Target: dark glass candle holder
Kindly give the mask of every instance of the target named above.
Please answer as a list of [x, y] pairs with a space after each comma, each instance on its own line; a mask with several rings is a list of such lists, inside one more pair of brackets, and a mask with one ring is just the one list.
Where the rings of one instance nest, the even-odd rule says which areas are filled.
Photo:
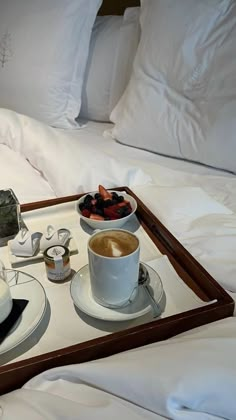
[[6, 189], [4, 190], [0, 190], [0, 246], [6, 245], [9, 240], [15, 237], [15, 235], [19, 232], [20, 226], [20, 205], [18, 200], [14, 193], [12, 189]]

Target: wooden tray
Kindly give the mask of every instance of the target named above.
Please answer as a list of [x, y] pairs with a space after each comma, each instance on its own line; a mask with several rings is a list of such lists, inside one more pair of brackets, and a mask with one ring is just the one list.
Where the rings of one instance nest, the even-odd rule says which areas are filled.
[[[155, 244], [162, 253], [167, 255], [176, 271], [185, 283], [205, 302], [217, 299], [217, 302], [162, 319], [157, 320], [138, 326], [97, 338], [75, 345], [9, 364], [0, 367], [0, 395], [20, 387], [31, 378], [45, 370], [64, 365], [83, 362], [108, 356], [123, 351], [169, 338], [187, 330], [233, 315], [234, 307], [234, 301], [213, 278], [190, 254], [140, 200], [128, 187], [118, 187], [117, 191], [125, 191], [136, 199], [138, 205], [136, 214], [140, 223]], [[52, 206], [61, 203], [74, 201], [81, 197], [81, 194], [21, 205], [21, 212]]]

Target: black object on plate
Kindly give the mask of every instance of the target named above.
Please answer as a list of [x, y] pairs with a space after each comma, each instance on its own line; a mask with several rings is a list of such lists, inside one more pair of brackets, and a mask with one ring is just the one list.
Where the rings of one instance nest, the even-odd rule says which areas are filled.
[[13, 304], [12, 309], [10, 313], [6, 319], [1, 323], [0, 324], [0, 346], [4, 340], [5, 339], [12, 328], [21, 315], [27, 305], [29, 301], [24, 299], [13, 299]]

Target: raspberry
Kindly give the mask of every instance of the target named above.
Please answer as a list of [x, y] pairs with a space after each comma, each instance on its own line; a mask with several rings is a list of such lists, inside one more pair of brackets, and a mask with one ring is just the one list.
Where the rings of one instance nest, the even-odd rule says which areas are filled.
[[84, 217], [88, 217], [89, 218], [91, 213], [90, 212], [88, 209], [84, 209], [82, 210], [82, 214]]

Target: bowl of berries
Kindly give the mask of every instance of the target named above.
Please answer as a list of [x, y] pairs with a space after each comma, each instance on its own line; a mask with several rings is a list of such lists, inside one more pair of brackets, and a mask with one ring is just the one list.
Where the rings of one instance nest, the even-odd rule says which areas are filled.
[[94, 229], [100, 229], [121, 228], [130, 218], [135, 212], [137, 208], [137, 201], [131, 196], [124, 192], [107, 190], [101, 185], [98, 186], [98, 191], [87, 194], [83, 196], [77, 201], [76, 206], [79, 215], [88, 225]]

